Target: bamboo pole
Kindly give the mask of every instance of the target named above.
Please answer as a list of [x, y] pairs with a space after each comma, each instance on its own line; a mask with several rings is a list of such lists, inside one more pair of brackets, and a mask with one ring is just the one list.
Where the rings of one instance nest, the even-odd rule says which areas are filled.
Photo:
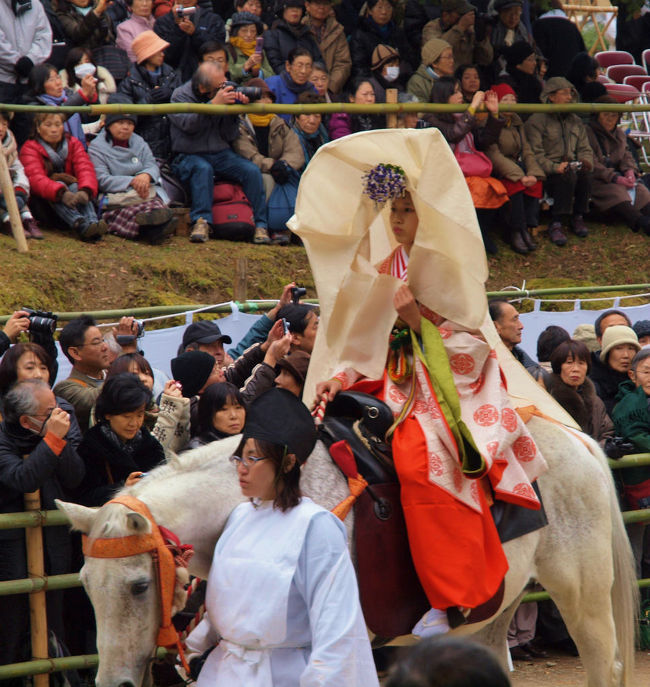
[[[33, 660], [45, 660], [49, 659], [48, 644], [48, 635], [46, 601], [45, 590], [41, 590], [31, 593], [29, 597], [31, 646]], [[43, 545], [43, 531], [41, 526], [25, 530], [28, 576], [32, 578], [41, 579], [45, 577]], [[40, 490], [24, 494], [25, 511], [40, 511], [41, 505]], [[49, 687], [49, 678], [45, 675], [39, 675], [34, 676], [34, 687]]]
[[17, 202], [6, 158], [4, 154], [0, 154], [0, 188], [6, 204], [9, 215], [12, 233], [17, 244], [18, 252], [23, 253], [28, 252], [28, 248]]
[[[398, 93], [397, 89], [393, 88], [387, 88], [386, 91], [386, 103], [390, 104], [394, 104], [398, 102]], [[387, 128], [391, 129], [397, 127], [397, 113], [388, 113], [386, 116], [386, 124]]]
[[247, 297], [247, 258], [244, 257], [235, 259], [234, 266], [233, 300], [242, 303], [246, 301]]

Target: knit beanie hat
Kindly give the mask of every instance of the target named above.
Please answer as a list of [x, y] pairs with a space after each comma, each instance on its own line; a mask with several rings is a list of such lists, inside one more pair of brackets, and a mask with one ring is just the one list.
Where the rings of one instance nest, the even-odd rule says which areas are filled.
[[446, 48], [450, 48], [452, 47], [447, 41], [437, 38], [432, 38], [425, 43], [422, 47], [421, 52], [422, 63], [427, 66], [428, 66], [437, 61], [441, 54]]
[[131, 45], [131, 51], [135, 54], [138, 65], [158, 52], [169, 47], [170, 44], [159, 36], [152, 30], [145, 30], [134, 38]]
[[615, 347], [622, 344], [629, 344], [635, 347], [637, 351], [641, 348], [636, 334], [632, 328], [624, 325], [614, 325], [606, 329], [602, 337], [602, 349], [600, 353], [600, 360], [605, 363], [608, 353]]
[[398, 51], [394, 47], [383, 44], [378, 44], [373, 50], [371, 58], [371, 70], [374, 71], [381, 70], [386, 63], [395, 60], [399, 60], [400, 56]]
[[504, 56], [506, 61], [507, 69], [510, 72], [532, 54], [535, 52], [533, 47], [526, 41], [521, 40], [514, 43], [503, 51]]
[[640, 320], [633, 324], [632, 328], [636, 334], [639, 339], [646, 336], [650, 336], [650, 320]]
[[235, 12], [231, 18], [231, 28], [230, 32], [232, 37], [238, 27], [254, 24], [256, 27], [258, 35], [262, 34], [264, 30], [264, 26], [259, 17], [250, 12]]
[[[105, 129], [107, 129], [115, 122], [123, 120], [130, 120], [135, 126], [137, 123], [137, 115], [129, 113], [110, 113], [105, 115]], [[132, 101], [125, 95], [120, 93], [113, 93], [108, 97], [107, 104], [114, 104], [133, 105]]]
[[516, 94], [512, 87], [506, 83], [498, 83], [500, 84], [493, 85], [490, 90], [491, 90], [497, 94], [499, 101], [501, 101], [505, 95], [509, 94], [516, 97]]
[[201, 351], [188, 351], [171, 360], [171, 367], [173, 378], [177, 381], [181, 383], [183, 396], [189, 398], [196, 396], [206, 383], [211, 374], [215, 364], [215, 358], [208, 353]]

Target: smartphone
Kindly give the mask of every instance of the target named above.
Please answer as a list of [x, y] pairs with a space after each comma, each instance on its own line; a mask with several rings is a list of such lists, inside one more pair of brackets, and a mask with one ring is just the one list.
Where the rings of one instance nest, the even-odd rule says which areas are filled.
[[285, 318], [282, 318], [282, 321], [284, 330], [284, 334], [286, 335], [290, 333], [289, 324]]
[[258, 36], [256, 39], [255, 50], [253, 51], [257, 54], [261, 54], [263, 49], [264, 40], [263, 36]]

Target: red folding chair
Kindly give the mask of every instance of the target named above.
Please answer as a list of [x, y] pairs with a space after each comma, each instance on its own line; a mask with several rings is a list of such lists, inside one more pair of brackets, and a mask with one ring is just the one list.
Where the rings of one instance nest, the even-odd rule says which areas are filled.
[[625, 51], [612, 50], [610, 51], [605, 51], [597, 52], [594, 56], [601, 68], [606, 69], [612, 65], [627, 64], [634, 64], [634, 58], [629, 52]]
[[639, 97], [640, 93], [638, 89], [632, 86], [624, 84], [613, 83], [604, 85], [607, 90], [607, 93], [621, 103], [632, 101]]
[[606, 74], [609, 78], [618, 83], [624, 83], [624, 78], [628, 76], [637, 75], [647, 75], [647, 72], [644, 67], [632, 64], [621, 64], [617, 65], [613, 65], [607, 68]]
[[642, 57], [641, 62], [642, 64], [646, 69], [647, 70], [650, 63], [650, 49], [645, 49], [642, 53]]
[[604, 74], [601, 74], [597, 75], [596, 80], [600, 83], [605, 84], [609, 83], [613, 83], [612, 79], [611, 79]]
[[632, 86], [642, 91], [645, 84], [650, 82], [650, 75], [632, 75], [626, 76], [623, 80], [623, 84]]

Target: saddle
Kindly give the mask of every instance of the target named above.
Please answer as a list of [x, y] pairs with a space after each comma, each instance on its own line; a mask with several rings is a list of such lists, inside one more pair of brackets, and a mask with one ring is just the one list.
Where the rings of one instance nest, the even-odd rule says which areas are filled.
[[[319, 429], [320, 438], [329, 450], [336, 442], [345, 441], [351, 450], [360, 475], [369, 483], [354, 504], [356, 565], [361, 603], [367, 626], [379, 638], [387, 639], [411, 633], [412, 628], [431, 606], [419, 581], [412, 559], [400, 497], [400, 487], [392, 458], [391, 448], [384, 437], [394, 420], [390, 407], [371, 395], [356, 391], [340, 392], [328, 406]], [[491, 510], [502, 543], [543, 527], [547, 522], [543, 507], [537, 511], [495, 500]], [[449, 617], [451, 627], [464, 623], [480, 622], [497, 613], [503, 598], [503, 583], [494, 597], [471, 611], [468, 617]], [[533, 487], [542, 502], [536, 482]]]

